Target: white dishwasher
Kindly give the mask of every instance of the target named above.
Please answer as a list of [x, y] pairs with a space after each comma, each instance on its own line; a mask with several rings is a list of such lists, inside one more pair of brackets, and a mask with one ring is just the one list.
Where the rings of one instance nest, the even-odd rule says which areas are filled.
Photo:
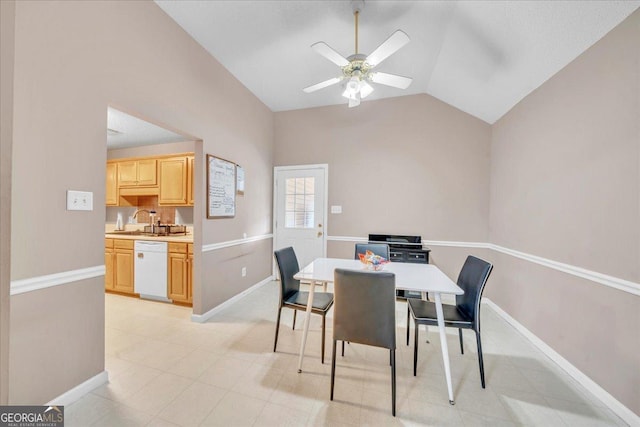
[[145, 298], [167, 302], [172, 302], [167, 297], [167, 266], [168, 246], [167, 242], [149, 241], [136, 240], [134, 246], [135, 255], [134, 272], [134, 291], [139, 294], [141, 298]]

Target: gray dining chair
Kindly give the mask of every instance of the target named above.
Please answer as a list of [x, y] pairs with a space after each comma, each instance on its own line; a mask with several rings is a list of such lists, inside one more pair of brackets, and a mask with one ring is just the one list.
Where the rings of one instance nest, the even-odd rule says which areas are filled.
[[[380, 256], [386, 259], [386, 260], [390, 260], [390, 252], [389, 245], [385, 243], [355, 243], [355, 252], [354, 259], [359, 260], [359, 254], [366, 254], [367, 249], [372, 252], [376, 255]], [[345, 349], [345, 345], [344, 340], [341, 345], [341, 355], [344, 356]]]
[[[292, 247], [287, 247], [274, 252], [280, 275], [280, 295], [274, 342], [274, 353], [276, 350], [282, 308], [289, 308], [294, 310], [293, 324], [292, 328], [295, 329], [295, 324], [296, 314], [298, 310], [306, 311], [309, 296], [309, 292], [304, 291], [300, 291], [300, 281], [293, 277], [300, 270], [298, 260]], [[326, 315], [328, 311], [332, 306], [334, 302], [334, 296], [332, 293], [320, 292], [314, 292], [314, 298], [311, 313], [321, 315], [322, 317], [322, 329], [321, 360], [324, 364], [326, 319]]]
[[395, 309], [395, 274], [387, 272], [376, 272], [340, 269], [336, 269], [334, 273], [334, 283], [335, 301], [333, 319], [333, 347], [331, 371], [331, 400], [333, 400], [335, 379], [336, 361], [336, 347], [337, 341], [345, 341], [390, 349], [392, 391], [392, 415], [396, 414], [396, 365], [395, 360], [396, 338]]
[[[464, 354], [462, 329], [471, 329], [475, 332], [477, 344], [480, 375], [482, 388], [485, 388], [485, 382], [483, 360], [480, 332], [480, 306], [482, 294], [493, 267], [490, 263], [473, 256], [468, 256], [460, 272], [457, 283], [464, 291], [464, 295], [456, 295], [456, 305], [443, 304], [444, 326], [458, 328], [461, 353]], [[410, 313], [414, 320], [414, 359], [413, 370], [416, 377], [417, 364], [419, 325], [423, 324], [437, 326], [436, 306], [433, 302], [417, 299], [408, 299], [408, 319]], [[407, 332], [407, 345], [409, 345], [409, 336]]]

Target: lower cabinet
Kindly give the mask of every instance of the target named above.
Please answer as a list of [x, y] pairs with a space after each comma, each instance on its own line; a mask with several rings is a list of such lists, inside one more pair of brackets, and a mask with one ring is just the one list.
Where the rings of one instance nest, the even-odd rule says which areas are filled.
[[[105, 238], [105, 290], [120, 293], [135, 295], [134, 286], [134, 240]], [[168, 298], [178, 303], [192, 305], [193, 297], [192, 292], [193, 270], [193, 243], [184, 243], [168, 242]]]
[[169, 242], [168, 249], [168, 297], [175, 302], [188, 304], [192, 304], [192, 292], [191, 290], [193, 249], [193, 244], [181, 243], [177, 243]]
[[114, 291], [114, 252], [113, 243], [114, 239], [105, 239], [105, 290], [110, 291]]
[[121, 239], [105, 239], [105, 289], [109, 291], [113, 291], [130, 294], [134, 294], [134, 241]]

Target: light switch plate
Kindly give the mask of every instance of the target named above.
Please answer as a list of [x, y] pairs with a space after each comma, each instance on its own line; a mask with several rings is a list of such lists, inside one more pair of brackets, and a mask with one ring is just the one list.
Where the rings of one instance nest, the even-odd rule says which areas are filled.
[[331, 208], [331, 213], [334, 214], [341, 214], [342, 212], [342, 206], [340, 205], [332, 205]]
[[67, 192], [67, 210], [93, 211], [93, 193], [91, 192], [69, 190]]

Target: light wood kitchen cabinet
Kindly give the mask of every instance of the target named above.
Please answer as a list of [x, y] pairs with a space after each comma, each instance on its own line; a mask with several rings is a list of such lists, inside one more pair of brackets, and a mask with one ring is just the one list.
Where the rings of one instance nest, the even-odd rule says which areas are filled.
[[119, 292], [130, 294], [134, 294], [134, 240], [117, 239], [113, 239], [114, 250], [113, 265], [113, 290]]
[[159, 205], [169, 205], [173, 206], [180, 205], [187, 205], [188, 201], [188, 188], [189, 184], [188, 173], [188, 159], [185, 155], [180, 157], [164, 158], [158, 160], [159, 180], [159, 192], [158, 201]]
[[110, 291], [114, 291], [114, 256], [113, 239], [105, 239], [105, 290]]
[[157, 186], [157, 159], [142, 159], [118, 162], [118, 183], [119, 187]]
[[188, 244], [187, 273], [188, 274], [187, 279], [187, 294], [188, 302], [192, 304], [193, 298], [193, 243]]
[[188, 251], [188, 243], [179, 243], [169, 242], [168, 249], [168, 297], [177, 303], [192, 304], [191, 291], [191, 285], [190, 280], [192, 275], [190, 271], [190, 261]]
[[113, 162], [108, 162], [106, 166], [106, 206], [118, 206], [118, 194], [117, 171], [117, 163]]
[[194, 157], [189, 155], [188, 160], [188, 179], [187, 192], [188, 198], [187, 196], [189, 206], [194, 206], [194, 198], [195, 194], [194, 187]]

